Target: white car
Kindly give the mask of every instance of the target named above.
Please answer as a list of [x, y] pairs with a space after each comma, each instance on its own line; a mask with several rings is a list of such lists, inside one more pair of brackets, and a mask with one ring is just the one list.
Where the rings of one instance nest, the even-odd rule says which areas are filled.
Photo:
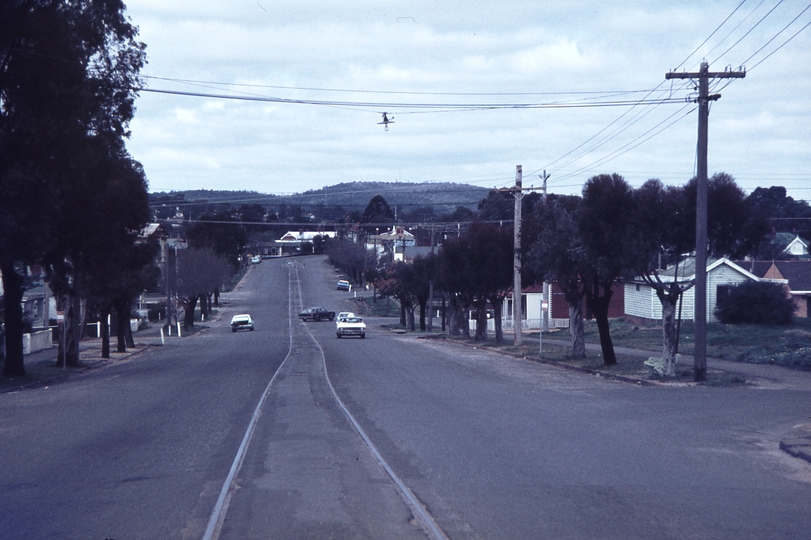
[[339, 339], [345, 336], [358, 336], [363, 339], [365, 338], [366, 326], [361, 317], [354, 316], [350, 317], [347, 317], [337, 322], [336, 334]]
[[239, 330], [246, 330], [253, 331], [254, 327], [253, 320], [249, 314], [239, 314], [232, 317], [230, 325], [231, 325], [232, 332], [236, 332]]
[[357, 316], [352, 312], [339, 312], [336, 318], [336, 325], [342, 321], [344, 319]]

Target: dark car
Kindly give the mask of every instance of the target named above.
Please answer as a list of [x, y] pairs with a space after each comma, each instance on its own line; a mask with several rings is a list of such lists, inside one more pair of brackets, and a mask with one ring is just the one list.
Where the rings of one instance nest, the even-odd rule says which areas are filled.
[[311, 320], [316, 321], [326, 320], [332, 321], [335, 317], [335, 311], [330, 311], [322, 307], [310, 307], [299, 313], [298, 317], [303, 321]]

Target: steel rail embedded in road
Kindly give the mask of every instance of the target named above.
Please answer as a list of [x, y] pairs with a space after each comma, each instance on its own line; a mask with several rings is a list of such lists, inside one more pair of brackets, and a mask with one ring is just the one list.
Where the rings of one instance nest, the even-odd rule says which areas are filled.
[[[288, 263], [288, 327], [289, 343], [287, 356], [274, 373], [258, 402], [241, 443], [209, 519], [208, 525], [202, 539], [207, 540], [216, 540], [221, 532], [232, 494], [235, 489], [235, 482], [243, 463], [263, 407], [278, 375], [293, 351], [293, 321], [297, 319], [296, 313], [302, 304], [302, 297], [297, 264]], [[331, 382], [327, 369], [324, 351], [305, 324], [304, 329], [319, 351], [326, 382], [336, 402], [369, 450], [373, 457], [395, 484], [401, 497], [412, 513], [423, 530], [431, 540], [449, 540], [422, 503], [385, 460], [369, 437], [341, 400]], [[293, 297], [298, 296], [297, 302]]]
[[[285, 358], [279, 366], [262, 394], [253, 414], [241, 443], [219, 495], [218, 499], [211, 513], [207, 527], [201, 540], [216, 540], [219, 536], [234, 488], [235, 479], [240, 470], [256, 427], [263, 406], [270, 392], [272, 386], [293, 350], [293, 338], [292, 323], [293, 319], [292, 302], [293, 283], [290, 277], [292, 270], [288, 268], [288, 352]], [[296, 286], [299, 296], [299, 305], [301, 302], [301, 293], [296, 271]]]

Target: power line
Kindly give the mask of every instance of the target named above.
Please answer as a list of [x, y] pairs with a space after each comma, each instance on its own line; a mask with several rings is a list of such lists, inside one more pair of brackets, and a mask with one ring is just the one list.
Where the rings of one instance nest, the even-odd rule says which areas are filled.
[[338, 101], [255, 96], [242, 96], [230, 94], [219, 94], [139, 87], [128, 88], [134, 91], [202, 98], [293, 104], [329, 106], [400, 109], [432, 109], [436, 108], [456, 110], [461, 109], [475, 110], [484, 109], [557, 109], [580, 108], [609, 107], [622, 107], [644, 105], [659, 105], [667, 103], [679, 103], [682, 99], [666, 98], [647, 100], [632, 100], [577, 102], [521, 103], [467, 103], [463, 104], [441, 103], [374, 102]]

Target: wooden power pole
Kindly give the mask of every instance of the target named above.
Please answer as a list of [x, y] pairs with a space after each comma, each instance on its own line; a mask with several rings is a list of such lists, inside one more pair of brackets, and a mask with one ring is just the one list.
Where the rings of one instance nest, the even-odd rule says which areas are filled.
[[696, 238], [694, 323], [695, 327], [694, 376], [695, 381], [705, 381], [707, 369], [706, 358], [707, 289], [707, 254], [708, 240], [707, 236], [708, 130], [709, 102], [721, 98], [720, 94], [709, 95], [709, 78], [745, 78], [745, 71], [709, 72], [708, 63], [704, 60], [701, 64], [699, 73], [678, 73], [670, 72], [666, 74], [666, 79], [699, 79], [699, 95], [697, 100], [699, 108], [697, 158]]
[[515, 199], [514, 222], [514, 275], [513, 308], [514, 345], [518, 346], [522, 345], [522, 300], [521, 277], [521, 235], [522, 201], [523, 196], [522, 185], [522, 165], [517, 165], [514, 195]]

